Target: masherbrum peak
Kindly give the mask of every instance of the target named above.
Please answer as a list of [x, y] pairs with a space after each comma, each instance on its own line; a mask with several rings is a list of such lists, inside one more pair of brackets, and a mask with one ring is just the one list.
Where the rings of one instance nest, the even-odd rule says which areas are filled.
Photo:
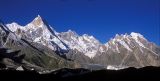
[[36, 26], [34, 27], [42, 27], [44, 23], [43, 20], [39, 14], [31, 23], [34, 25]]

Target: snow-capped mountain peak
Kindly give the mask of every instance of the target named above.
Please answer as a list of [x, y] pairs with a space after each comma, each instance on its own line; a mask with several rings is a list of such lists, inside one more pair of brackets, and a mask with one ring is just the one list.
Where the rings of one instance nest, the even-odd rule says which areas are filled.
[[10, 24], [6, 24], [6, 25], [9, 29], [10, 31], [15, 32], [18, 30], [16, 29], [23, 29], [23, 26], [22, 26], [15, 22], [14, 22]]
[[32, 22], [27, 25], [26, 26], [27, 29], [30, 33], [29, 34], [36, 37], [33, 39], [35, 43], [36, 42], [41, 43], [46, 46], [52, 49], [53, 50], [57, 50], [57, 45], [60, 49], [64, 50], [67, 50], [68, 49], [58, 37], [57, 34], [59, 33], [55, 31], [51, 26], [47, 24], [47, 22], [42, 18], [41, 17], [39, 14]]
[[48, 47], [49, 48], [53, 50], [57, 50], [61, 49], [63, 50], [67, 50], [67, 48], [63, 43], [58, 37], [59, 36], [55, 35], [59, 33], [57, 32], [49, 25], [47, 23], [39, 14], [33, 21], [25, 26], [21, 26], [16, 23], [9, 24], [7, 25], [10, 30], [13, 31], [21, 31], [20, 34], [20, 35], [22, 35], [18, 37], [22, 37], [22, 36], [25, 37], [26, 40], [33, 42], [39, 43], [43, 45]]
[[[84, 34], [81, 36], [79, 36], [76, 32], [69, 30], [67, 32], [63, 32], [59, 34], [59, 38], [65, 43], [69, 46], [69, 48], [74, 50], [75, 49], [82, 53], [85, 53], [83, 54], [91, 58], [95, 56], [101, 44], [97, 39], [92, 36], [86, 35], [88, 34]], [[102, 47], [101, 50], [103, 50]]]
[[129, 34], [133, 37], [131, 38], [138, 39], [138, 37], [143, 38], [144, 39], [143, 35], [142, 35], [139, 33], [131, 32], [131, 34]]
[[40, 15], [38, 15], [31, 23], [36, 27], [42, 27], [44, 24], [44, 22]]
[[132, 38], [137, 42], [135, 43], [138, 43], [141, 47], [146, 48], [145, 45], [140, 41], [147, 41], [144, 37], [144, 36], [139, 33], [131, 32], [131, 34], [130, 34]]
[[121, 34], [121, 35], [116, 34], [116, 36], [105, 44], [106, 48], [107, 51], [109, 48], [110, 52], [112, 49], [112, 51], [117, 53], [121, 53], [121, 50], [120, 49], [124, 48], [127, 50], [125, 51], [132, 52], [136, 49], [135, 48], [141, 51], [142, 53], [146, 50], [150, 51], [152, 52], [151, 48], [150, 50], [152, 44], [149, 42], [148, 41], [144, 36], [139, 33], [131, 32], [131, 34], [127, 35], [129, 34], [123, 34], [125, 35]]
[[75, 36], [79, 36], [76, 32], [70, 29], [65, 33], [67, 33]]
[[30, 23], [25, 26], [28, 30], [29, 29], [35, 30], [39, 28], [46, 27], [44, 26], [49, 26], [45, 21], [39, 14], [35, 19], [34, 17], [34, 20], [30, 22]]

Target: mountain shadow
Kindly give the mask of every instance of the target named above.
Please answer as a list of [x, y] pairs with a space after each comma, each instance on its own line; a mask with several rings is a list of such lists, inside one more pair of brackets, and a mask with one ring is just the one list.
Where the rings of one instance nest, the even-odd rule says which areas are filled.
[[[21, 51], [20, 50], [11, 52], [9, 52], [9, 49], [4, 48], [0, 48], [0, 67], [2, 68], [6, 68], [6, 64], [2, 61], [5, 59], [9, 59], [15, 62], [15, 63], [22, 64], [22, 60], [24, 59], [25, 55], [26, 54], [19, 55], [17, 54]], [[10, 51], [11, 51], [11, 50], [10, 49]]]

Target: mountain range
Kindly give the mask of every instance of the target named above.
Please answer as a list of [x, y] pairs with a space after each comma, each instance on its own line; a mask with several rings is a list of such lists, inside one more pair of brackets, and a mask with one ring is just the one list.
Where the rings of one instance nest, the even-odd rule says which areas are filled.
[[132, 32], [128, 35], [127, 33], [119, 35], [117, 34], [107, 42], [104, 44], [102, 43], [93, 36], [87, 35], [89, 34], [78, 35], [75, 31], [69, 30], [65, 32], [57, 32], [54, 28], [49, 25], [45, 19], [38, 15], [35, 19], [28, 24], [24, 26], [22, 26], [14, 22], [10, 24], [4, 24], [1, 20], [0, 25], [0, 64], [3, 65], [2, 69], [7, 68], [12, 68], [20, 70], [23, 70], [24, 68], [31, 69], [29, 70], [35, 69], [36, 71], [43, 72], [51, 71], [63, 68], [83, 68], [96, 70], [99, 69], [108, 69], [117, 70], [126, 68], [131, 67], [139, 68], [149, 66], [160, 66], [160, 47], [154, 43], [148, 41], [144, 36], [139, 33]]

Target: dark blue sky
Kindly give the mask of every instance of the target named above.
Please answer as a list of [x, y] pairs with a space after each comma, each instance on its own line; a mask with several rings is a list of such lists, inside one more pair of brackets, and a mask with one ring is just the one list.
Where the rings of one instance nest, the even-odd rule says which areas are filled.
[[160, 24], [159, 26], [160, 20], [160, 1], [158, 0], [0, 0], [0, 19], [6, 23], [10, 23], [14, 21], [20, 24], [20, 25], [24, 25], [28, 23], [34, 19], [38, 14], [40, 15], [47, 20], [50, 25], [54, 27], [55, 30], [59, 32], [66, 31], [69, 29], [76, 31], [77, 33], [81, 35], [85, 33], [95, 36], [98, 39], [103, 43], [104, 43], [110, 39], [110, 38], [115, 36], [116, 33], [121, 34], [133, 32], [138, 32], [140, 33], [150, 41], [160, 45]]

